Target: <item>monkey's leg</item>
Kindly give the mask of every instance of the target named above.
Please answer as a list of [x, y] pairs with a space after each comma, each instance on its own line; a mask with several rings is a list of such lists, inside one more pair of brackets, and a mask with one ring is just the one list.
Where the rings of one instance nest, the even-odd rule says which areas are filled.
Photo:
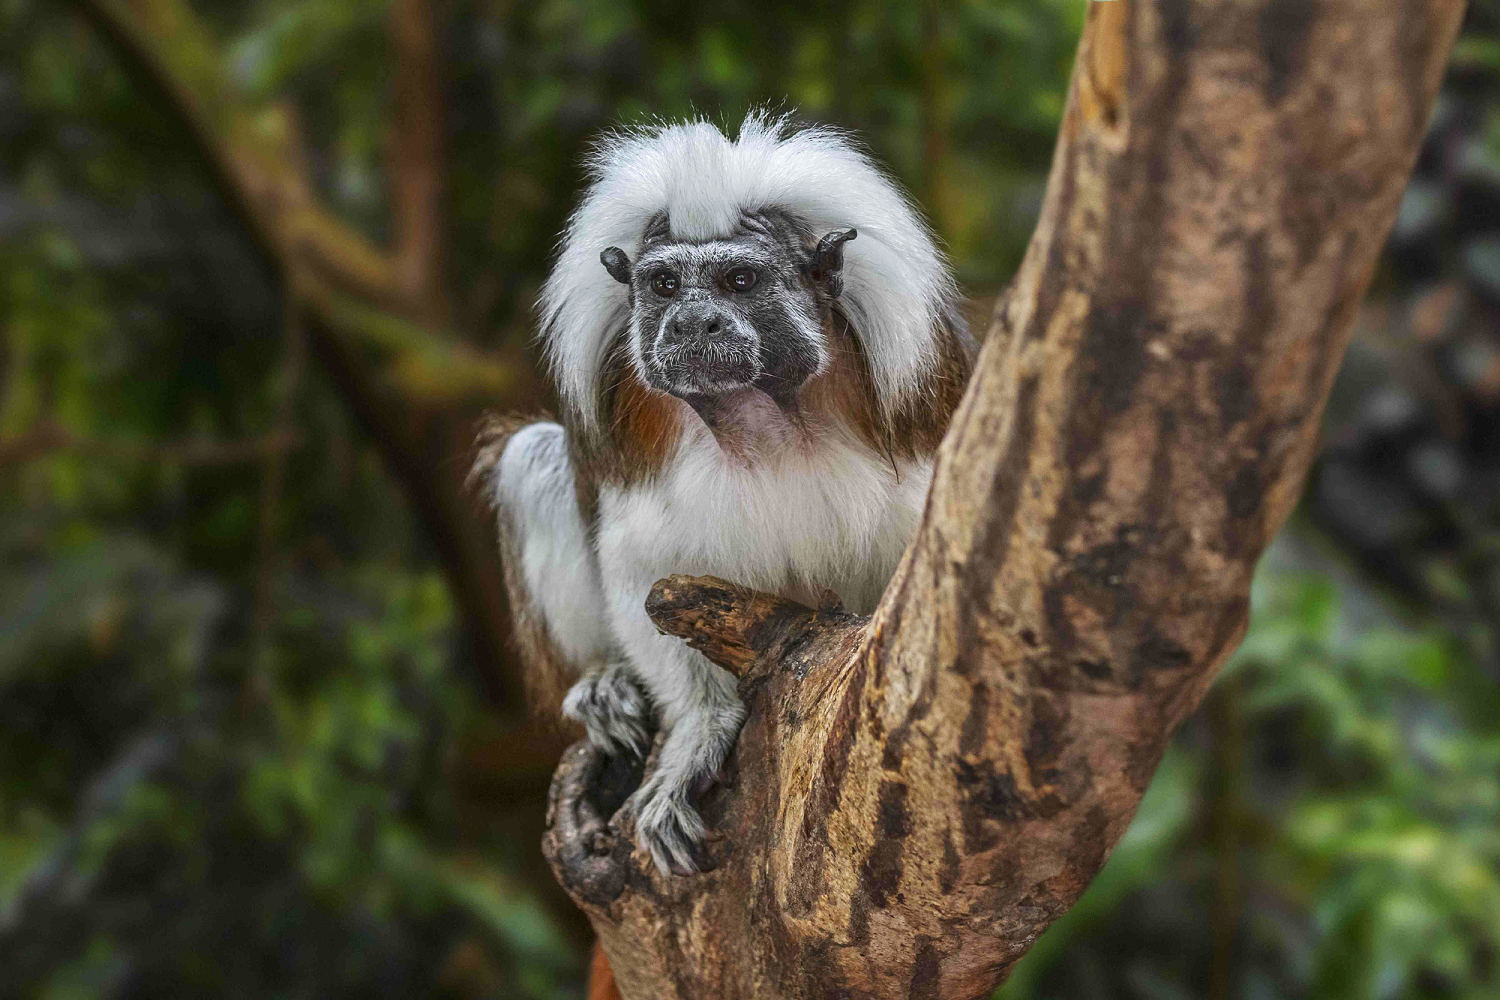
[[562, 699], [563, 714], [582, 723], [591, 742], [606, 752], [628, 752], [642, 757], [650, 746], [653, 728], [651, 706], [641, 688], [612, 654], [614, 644], [607, 626], [605, 601], [595, 554], [579, 512], [564, 428], [554, 423], [538, 422], [517, 430], [505, 445], [495, 476], [494, 489], [517, 632], [535, 688], [554, 706], [566, 676], [583, 670], [585, 674]]

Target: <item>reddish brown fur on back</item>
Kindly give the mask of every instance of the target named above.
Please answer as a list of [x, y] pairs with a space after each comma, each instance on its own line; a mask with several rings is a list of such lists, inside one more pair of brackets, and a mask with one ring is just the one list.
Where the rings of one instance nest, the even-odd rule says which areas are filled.
[[831, 361], [824, 372], [808, 381], [799, 394], [799, 402], [805, 415], [815, 420], [838, 421], [852, 428], [861, 439], [883, 455], [891, 456], [890, 442], [880, 420], [873, 383], [865, 354], [841, 314], [833, 313], [824, 328]]
[[587, 996], [587, 1000], [622, 1000], [622, 998], [606, 956], [601, 946], [596, 941], [592, 951]]
[[967, 389], [978, 347], [961, 319], [956, 314], [941, 323], [935, 331], [935, 365], [926, 377], [920, 392], [909, 395], [895, 410], [892, 416], [891, 433], [895, 441], [901, 442], [916, 455], [933, 455], [942, 442], [950, 422]]

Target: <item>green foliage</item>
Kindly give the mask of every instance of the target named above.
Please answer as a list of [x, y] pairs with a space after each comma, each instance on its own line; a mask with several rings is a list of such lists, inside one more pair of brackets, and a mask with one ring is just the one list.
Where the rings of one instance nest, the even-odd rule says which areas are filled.
[[471, 720], [468, 693], [447, 667], [444, 651], [452, 617], [444, 588], [430, 573], [366, 573], [345, 592], [290, 600], [258, 674], [217, 632], [228, 627], [226, 594], [209, 582], [193, 579], [142, 543], [104, 536], [73, 556], [54, 556], [22, 582], [7, 576], [5, 645], [0, 650], [0, 762], [0, 856], [18, 862], [0, 885], [0, 977], [6, 995], [140, 995], [323, 996], [328, 991], [395, 997], [443, 995], [451, 948], [466, 941], [495, 957], [491, 985], [515, 996], [552, 997], [572, 974], [569, 953], [542, 913], [505, 872], [505, 854], [455, 841], [453, 806], [439, 777]]
[[[0, 0], [0, 997], [552, 997], [577, 995], [580, 956], [532, 891], [538, 791], [476, 791], [465, 758], [496, 726], [477, 694], [438, 563], [377, 457], [314, 362], [293, 403], [298, 435], [274, 509], [261, 508], [267, 461], [185, 461], [183, 443], [247, 441], [270, 432], [286, 353], [277, 291], [168, 114], [82, 22], [46, 0]], [[1005, 997], [1484, 997], [1498, 994], [1500, 712], [1494, 688], [1445, 637], [1357, 623], [1326, 584], [1278, 574], [1260, 581], [1253, 631], [1205, 713], [1185, 727], [1106, 872], [1017, 972]], [[1018, 261], [1038, 206], [1085, 0], [951, 0], [918, 4], [576, 0], [453, 0], [444, 37], [447, 251], [457, 341], [429, 359], [435, 380], [474, 348], [527, 342], [534, 293], [578, 187], [582, 149], [602, 128], [655, 115], [703, 114], [732, 123], [753, 105], [785, 106], [858, 130], [927, 208], [972, 293], [994, 293]], [[236, 88], [294, 109], [319, 195], [377, 243], [386, 235], [391, 64], [386, 4], [319, 0], [195, 2], [223, 49]], [[1476, 0], [1458, 57], [1474, 92], [1493, 95], [1500, 4]], [[1439, 177], [1404, 209], [1412, 229], [1448, 225], [1457, 217]], [[68, 443], [5, 459], [40, 428], [61, 430]], [[1480, 279], [1493, 270], [1489, 243], [1473, 238], [1461, 255]], [[1490, 168], [1500, 160], [1493, 106], [1482, 130]], [[395, 323], [379, 329], [393, 346], [411, 332]]]

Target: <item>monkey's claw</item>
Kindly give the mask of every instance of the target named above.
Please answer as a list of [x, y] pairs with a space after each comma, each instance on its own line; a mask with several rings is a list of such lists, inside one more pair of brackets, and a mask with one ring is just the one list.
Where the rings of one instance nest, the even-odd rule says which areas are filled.
[[652, 716], [650, 703], [637, 683], [621, 665], [612, 665], [578, 681], [564, 699], [562, 709], [565, 716], [583, 724], [590, 743], [608, 753], [627, 753], [642, 759], [649, 750], [652, 738]]
[[689, 875], [703, 870], [696, 854], [705, 837], [705, 826], [697, 811], [686, 800], [685, 790], [668, 790], [660, 783], [650, 780], [627, 801], [625, 812], [634, 815], [634, 826], [637, 843], [649, 852], [656, 866], [664, 874]]

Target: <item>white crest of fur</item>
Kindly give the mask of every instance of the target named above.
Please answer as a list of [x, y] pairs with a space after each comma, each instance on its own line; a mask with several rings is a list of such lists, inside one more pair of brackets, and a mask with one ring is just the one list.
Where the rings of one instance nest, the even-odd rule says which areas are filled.
[[777, 208], [802, 218], [818, 236], [834, 228], [856, 227], [858, 238], [845, 245], [844, 286], [840, 303], [865, 347], [881, 404], [886, 408], [919, 387], [935, 361], [935, 330], [957, 295], [952, 276], [931, 232], [898, 186], [842, 132], [826, 127], [793, 127], [788, 117], [751, 112], [733, 141], [706, 120], [656, 125], [612, 134], [601, 143], [590, 160], [592, 183], [562, 238], [559, 256], [541, 296], [541, 323], [547, 354], [563, 400], [589, 427], [598, 424], [597, 397], [605, 350], [628, 319], [627, 288], [609, 276], [598, 257], [607, 246], [618, 246], [635, 259], [648, 221], [665, 210], [674, 238], [699, 242], [730, 236], [743, 212]]

